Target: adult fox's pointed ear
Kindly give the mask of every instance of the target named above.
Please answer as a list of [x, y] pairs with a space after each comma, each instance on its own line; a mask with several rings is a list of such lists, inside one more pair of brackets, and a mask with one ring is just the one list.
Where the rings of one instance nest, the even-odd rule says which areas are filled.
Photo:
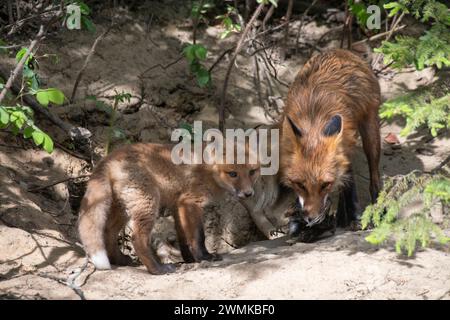
[[340, 115], [336, 115], [331, 118], [331, 119], [326, 125], [323, 131], [323, 134], [328, 137], [329, 137], [340, 134], [342, 132], [343, 126], [342, 124], [343, 120], [341, 116]]
[[287, 119], [294, 133], [297, 137], [302, 137], [302, 132], [300, 128], [293, 122], [289, 116], [286, 116]]

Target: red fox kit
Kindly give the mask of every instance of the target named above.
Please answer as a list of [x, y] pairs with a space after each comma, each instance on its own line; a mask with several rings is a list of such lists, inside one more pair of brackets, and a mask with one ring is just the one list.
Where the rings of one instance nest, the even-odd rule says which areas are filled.
[[337, 225], [346, 226], [358, 218], [359, 212], [350, 158], [355, 146], [358, 130], [361, 137], [370, 172], [370, 190], [372, 201], [376, 200], [380, 186], [379, 164], [380, 154], [380, 137], [378, 111], [380, 103], [380, 90], [378, 81], [365, 61], [349, 51], [337, 49], [314, 56], [305, 65], [298, 74], [289, 91], [284, 116], [281, 124], [281, 159], [280, 163], [282, 180], [296, 192], [305, 219], [312, 224], [321, 221], [324, 217], [324, 213], [329, 206], [329, 193], [339, 187], [340, 192], [337, 216]]
[[110, 263], [120, 265], [128, 264], [129, 258], [120, 252], [117, 242], [118, 234], [128, 220], [131, 220], [133, 246], [140, 260], [151, 274], [160, 274], [175, 271], [174, 265], [162, 264], [151, 250], [149, 243], [151, 230], [161, 208], [173, 208], [175, 213], [175, 223], [182, 256], [186, 262], [210, 260], [218, 256], [209, 253], [206, 248], [202, 219], [203, 208], [208, 202], [216, 200], [224, 195], [227, 191], [241, 198], [253, 196], [253, 186], [260, 173], [259, 164], [221, 164], [217, 161], [212, 164], [176, 165], [172, 162], [171, 153], [172, 145], [148, 144], [141, 143], [122, 147], [109, 154], [95, 169], [88, 184], [81, 206], [79, 220], [79, 234], [85, 249], [97, 269], [110, 269]]

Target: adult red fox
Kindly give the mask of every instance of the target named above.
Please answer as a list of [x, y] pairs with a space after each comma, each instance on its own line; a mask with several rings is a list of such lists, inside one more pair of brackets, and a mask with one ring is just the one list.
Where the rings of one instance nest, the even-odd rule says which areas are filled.
[[130, 258], [120, 252], [117, 241], [119, 232], [131, 218], [132, 242], [137, 255], [150, 273], [161, 274], [175, 271], [175, 266], [168, 264], [162, 264], [150, 248], [150, 233], [161, 208], [166, 208], [175, 213], [175, 223], [182, 256], [186, 262], [216, 259], [217, 255], [210, 254], [205, 247], [205, 238], [202, 220], [203, 206], [225, 195], [227, 191], [242, 199], [254, 194], [253, 186], [260, 173], [259, 164], [219, 164], [218, 160], [210, 164], [185, 164], [177, 165], [172, 162], [171, 151], [173, 145], [147, 144], [140, 143], [119, 148], [106, 157], [95, 169], [88, 184], [80, 209], [78, 230], [83, 245], [91, 260], [98, 269], [110, 269], [112, 264], [122, 265], [130, 263]]
[[340, 189], [337, 217], [337, 226], [346, 226], [358, 219], [360, 214], [350, 159], [355, 147], [358, 131], [362, 139], [363, 148], [368, 161], [370, 173], [370, 190], [372, 202], [377, 199], [380, 187], [379, 161], [380, 157], [380, 136], [378, 111], [380, 103], [380, 89], [377, 79], [365, 61], [349, 51], [338, 49], [316, 55], [309, 60], [297, 75], [289, 91], [283, 119], [281, 123], [280, 156], [281, 180], [296, 192], [305, 220], [311, 224], [322, 221], [330, 203], [329, 196], [333, 190]]

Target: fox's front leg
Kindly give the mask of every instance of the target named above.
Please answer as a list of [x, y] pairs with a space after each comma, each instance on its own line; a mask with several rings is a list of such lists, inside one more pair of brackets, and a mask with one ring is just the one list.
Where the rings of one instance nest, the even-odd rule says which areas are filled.
[[182, 197], [178, 203], [178, 211], [175, 217], [175, 223], [178, 239], [180, 244], [180, 248], [183, 258], [187, 262], [198, 262], [204, 260], [215, 260], [220, 258], [219, 256], [208, 252], [205, 245], [205, 237], [202, 218], [203, 216], [203, 209], [194, 198]]

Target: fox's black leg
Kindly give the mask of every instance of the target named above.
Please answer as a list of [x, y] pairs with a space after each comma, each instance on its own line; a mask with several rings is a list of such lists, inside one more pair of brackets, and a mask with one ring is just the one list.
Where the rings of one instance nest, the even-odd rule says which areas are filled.
[[352, 222], [360, 220], [360, 213], [359, 202], [357, 196], [356, 187], [352, 170], [351, 168], [348, 172], [349, 179], [346, 183], [342, 189], [339, 194], [339, 199], [337, 213], [337, 226], [341, 227], [345, 227], [349, 226]]
[[367, 119], [361, 122], [359, 129], [362, 141], [364, 151], [368, 161], [370, 176], [370, 192], [372, 203], [375, 203], [378, 197], [379, 192], [381, 183], [380, 180], [379, 164], [380, 160], [380, 149], [381, 149], [379, 117], [377, 112], [379, 108], [371, 108], [372, 112], [367, 115]]

